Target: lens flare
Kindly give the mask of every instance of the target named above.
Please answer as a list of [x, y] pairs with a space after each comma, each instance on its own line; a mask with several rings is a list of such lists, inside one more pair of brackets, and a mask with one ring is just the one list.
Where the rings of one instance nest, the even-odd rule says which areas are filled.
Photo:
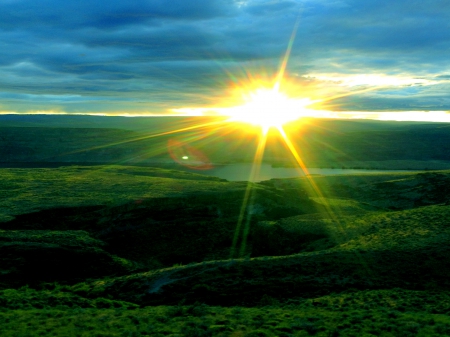
[[214, 168], [206, 155], [200, 150], [184, 142], [173, 139], [169, 139], [167, 144], [168, 152], [173, 160], [181, 165], [191, 169], [202, 170], [206, 170]]

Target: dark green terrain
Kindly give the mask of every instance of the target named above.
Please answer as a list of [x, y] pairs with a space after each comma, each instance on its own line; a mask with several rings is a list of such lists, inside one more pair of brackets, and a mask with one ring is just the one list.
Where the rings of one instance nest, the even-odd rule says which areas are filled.
[[[181, 160], [181, 155], [188, 155], [198, 162], [221, 164], [251, 162], [258, 144], [258, 130], [248, 125], [227, 122], [221, 117], [139, 117], [133, 118], [119, 117], [4, 115], [0, 117], [0, 167], [43, 167], [76, 164], [90, 165], [95, 164], [161, 165], [181, 168], [174, 159]], [[386, 122], [362, 120], [332, 120], [311, 118], [292, 123], [284, 128], [298, 150], [307, 167], [421, 170], [430, 169], [450, 169], [450, 127], [448, 123], [403, 122]], [[278, 166], [293, 166], [292, 156], [278, 133], [270, 132], [263, 161]]]
[[346, 176], [310, 176], [305, 178], [264, 181], [260, 183], [228, 182], [217, 178], [166, 169], [129, 166], [72, 166], [57, 168], [1, 169], [0, 196], [0, 336], [312, 336], [449, 336], [450, 330], [450, 171]]
[[[173, 117], [139, 118], [78, 116], [4, 115], [0, 117], [0, 238], [0, 336], [231, 336], [235, 337], [276, 336], [450, 336], [450, 171], [433, 169], [450, 169], [450, 129], [449, 124], [310, 119], [285, 127], [307, 167], [402, 169], [424, 170], [411, 173], [319, 176], [291, 179], [274, 179], [257, 183], [235, 182], [188, 172], [181, 164], [183, 156], [191, 157], [197, 169], [211, 164], [252, 162], [258, 143], [258, 133], [218, 118], [191, 118]], [[293, 166], [292, 157], [277, 132], [270, 132], [263, 161], [278, 166]]]

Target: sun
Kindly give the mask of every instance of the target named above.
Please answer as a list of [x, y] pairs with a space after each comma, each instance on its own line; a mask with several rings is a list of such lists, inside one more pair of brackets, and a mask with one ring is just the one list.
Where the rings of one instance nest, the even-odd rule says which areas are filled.
[[272, 78], [258, 77], [249, 76], [250, 78], [246, 81], [235, 82], [228, 85], [227, 94], [220, 99], [217, 98], [215, 106], [171, 109], [173, 113], [195, 116], [222, 116], [226, 118], [228, 122], [237, 122], [237, 124], [245, 123], [260, 127], [263, 131], [267, 132], [271, 128], [280, 129], [286, 123], [299, 120], [304, 117], [320, 117], [324, 116], [324, 111], [316, 109], [321, 105], [316, 104], [324, 101], [316, 93], [311, 90], [311, 87], [300, 84], [297, 81], [286, 78], [276, 80]]
[[259, 125], [262, 129], [266, 131], [272, 127], [279, 129], [288, 122], [296, 120], [302, 117], [314, 115], [312, 111], [307, 109], [307, 106], [315, 102], [307, 98], [291, 98], [279, 90], [279, 85], [275, 84], [272, 88], [262, 87], [254, 89], [242, 94], [243, 98], [243, 104], [223, 109], [220, 113], [230, 117], [230, 121], [249, 123], [255, 125]]

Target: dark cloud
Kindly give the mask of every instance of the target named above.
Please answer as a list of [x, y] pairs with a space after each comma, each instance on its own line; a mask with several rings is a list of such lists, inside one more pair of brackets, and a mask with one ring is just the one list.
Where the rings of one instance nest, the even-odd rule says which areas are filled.
[[[8, 0], [0, 2], [0, 89], [7, 96], [0, 96], [0, 109], [32, 110], [33, 101], [49, 109], [54, 105], [65, 111], [85, 111], [129, 106], [133, 109], [160, 109], [175, 106], [207, 104], [225, 92], [225, 86], [232, 79], [245, 77], [247, 73], [274, 73], [285, 51], [295, 23], [300, 22], [287, 70], [300, 76], [317, 73], [352, 74], [385, 74], [391, 76], [421, 77], [443, 83], [449, 79], [448, 54], [450, 50], [450, 2], [442, 0], [419, 1], [413, 0], [388, 1], [384, 0], [240, 0], [139, 0], [128, 2], [116, 0], [101, 2], [81, 0], [55, 1]], [[430, 106], [441, 109], [448, 107], [446, 85], [429, 85], [423, 90], [399, 88], [397, 94], [356, 95], [339, 101], [340, 107], [375, 109], [409, 109]], [[58, 101], [54, 96], [63, 97]]]
[[262, 1], [260, 2], [251, 3], [247, 6], [245, 6], [245, 11], [253, 15], [264, 16], [269, 16], [273, 15], [277, 12], [290, 10], [297, 7], [298, 9], [298, 4], [293, 1]]
[[145, 24], [150, 24], [154, 21], [169, 20], [195, 20], [210, 19], [230, 15], [234, 12], [235, 8], [233, 2], [228, 0], [208, 0], [196, 1], [174, 0], [169, 1], [163, 0], [137, 0], [131, 1], [111, 0], [107, 1], [71, 0], [60, 1], [50, 0], [31, 1], [27, 0], [19, 0], [15, 1], [5, 1], [0, 4], [0, 27], [14, 30], [18, 27], [57, 27], [63, 29], [76, 29], [90, 27], [102, 29], [117, 29], [123, 26]]
[[393, 89], [380, 88], [378, 91], [374, 91], [352, 96], [343, 97], [332, 101], [327, 104], [328, 108], [341, 111], [443, 111], [450, 110], [450, 96], [446, 94], [450, 91], [450, 84], [444, 83], [433, 87], [425, 86], [412, 86]]

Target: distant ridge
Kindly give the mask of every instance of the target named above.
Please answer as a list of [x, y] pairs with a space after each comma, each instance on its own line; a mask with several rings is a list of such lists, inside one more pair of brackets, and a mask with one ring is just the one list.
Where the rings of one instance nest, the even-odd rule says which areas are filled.
[[[66, 127], [73, 128], [115, 128], [133, 130], [145, 130], [149, 127], [177, 122], [215, 120], [226, 119], [225, 117], [207, 116], [144, 116], [140, 117], [110, 116], [76, 115], [14, 114], [0, 115], [0, 127]], [[450, 123], [424, 122], [406, 122], [354, 119], [333, 119], [319, 118], [321, 119], [308, 118], [307, 121], [313, 121], [318, 126], [346, 132], [376, 130], [383, 129], [402, 128], [411, 126], [426, 125], [435, 126], [441, 124], [450, 126]]]
[[[170, 143], [181, 144], [178, 153], [195, 150], [212, 163], [223, 164], [252, 162], [258, 143], [259, 136], [256, 129], [249, 133], [235, 124], [225, 121], [223, 117], [182, 117], [178, 116], [156, 117], [122, 117], [55, 115], [0, 115], [0, 164], [11, 167], [13, 163], [39, 163], [74, 163], [135, 164], [176, 163], [170, 153]], [[401, 122], [370, 120], [318, 119], [308, 118], [299, 123], [286, 124], [285, 130], [298, 150], [306, 166], [322, 168], [405, 169], [450, 169], [450, 123], [412, 122]], [[263, 158], [264, 162], [282, 166], [297, 165], [279, 133], [274, 129], [269, 134]]]

